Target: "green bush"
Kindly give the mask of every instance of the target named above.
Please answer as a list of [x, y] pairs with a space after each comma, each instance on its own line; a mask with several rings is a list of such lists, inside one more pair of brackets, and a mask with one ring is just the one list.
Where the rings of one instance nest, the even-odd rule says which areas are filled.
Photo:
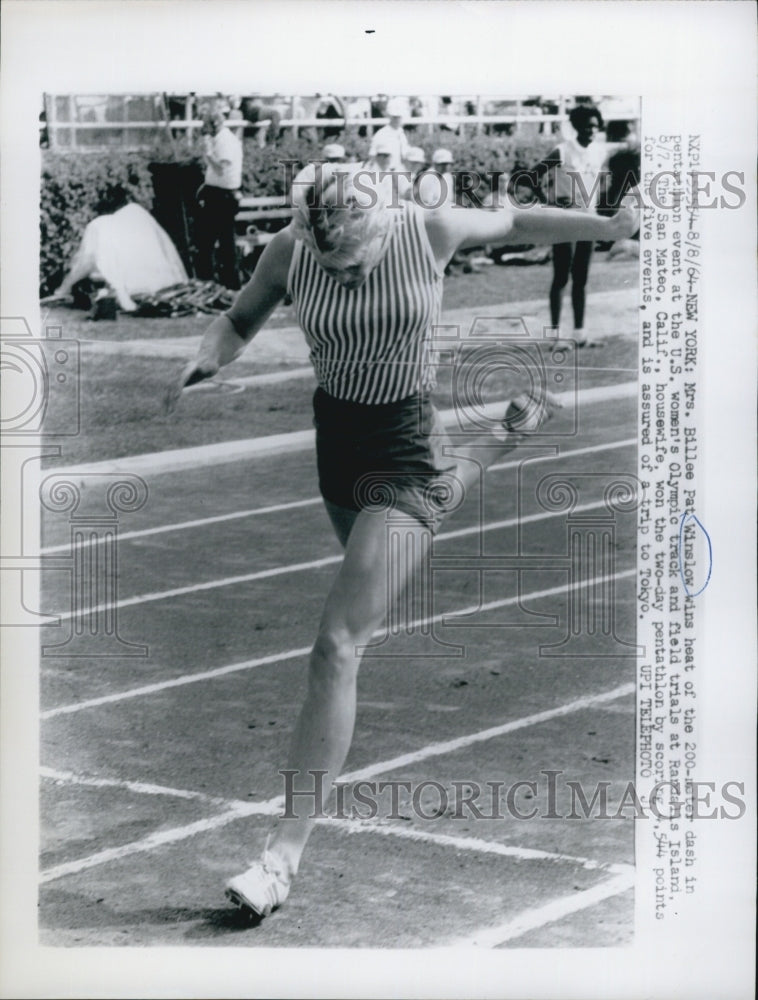
[[[448, 148], [454, 156], [454, 169], [474, 171], [480, 175], [479, 186], [474, 189], [480, 198], [490, 193], [490, 174], [500, 172], [511, 173], [516, 169], [532, 166], [556, 145], [556, 136], [459, 135], [436, 127], [430, 134], [426, 126], [418, 126], [415, 132], [408, 133], [410, 142], [423, 148], [429, 163], [436, 148]], [[251, 139], [244, 139], [243, 188], [245, 193], [258, 196], [280, 196], [286, 193], [287, 179], [308, 162], [320, 156], [324, 142], [313, 135], [313, 130], [302, 130], [303, 134], [296, 138], [289, 131], [262, 149]], [[348, 159], [364, 160], [368, 157], [370, 137], [360, 135], [360, 127], [352, 125], [335, 140], [344, 146]]]
[[85, 226], [103, 210], [103, 206], [118, 186], [122, 187], [134, 201], [149, 210], [152, 206], [152, 184], [147, 166], [149, 158], [140, 153], [74, 154], [60, 154], [46, 152], [43, 159], [40, 202], [40, 295], [51, 294], [60, 283], [80, 242]]
[[[242, 189], [245, 194], [256, 196], [281, 196], [287, 194], [287, 181], [309, 161], [319, 156], [322, 144], [307, 136], [293, 137], [291, 132], [285, 134], [276, 141], [260, 148], [255, 140], [245, 139], [243, 145], [243, 170]], [[288, 172], [286, 164], [292, 164]]]

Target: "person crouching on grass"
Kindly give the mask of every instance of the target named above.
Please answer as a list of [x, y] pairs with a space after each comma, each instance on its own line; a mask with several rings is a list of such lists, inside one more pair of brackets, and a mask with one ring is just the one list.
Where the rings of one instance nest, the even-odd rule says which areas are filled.
[[[453, 480], [464, 490], [479, 479], [480, 468], [489, 466], [538, 429], [560, 403], [553, 396], [526, 391], [514, 397], [493, 434], [481, 433], [455, 459], [446, 455], [440, 419], [430, 399], [435, 377], [427, 347], [440, 314], [444, 269], [457, 249], [502, 241], [533, 243], [622, 238], [637, 229], [636, 212], [626, 208], [613, 218], [550, 208], [457, 211], [447, 206], [428, 212], [409, 200], [391, 208], [380, 183], [366, 194], [368, 172], [358, 165], [328, 164], [306, 167], [293, 186], [294, 220], [268, 244], [252, 277], [227, 313], [215, 318], [203, 336], [196, 359], [188, 364], [165, 397], [168, 410], [175, 406], [183, 389], [210, 377], [239, 356], [288, 292], [307, 340], [318, 384], [313, 400], [319, 484], [326, 511], [345, 556], [328, 592], [310, 657], [305, 698], [295, 725], [286, 768], [294, 774], [292, 791], [312, 793], [311, 770], [325, 771], [324, 789], [340, 776], [351, 742], [356, 712], [356, 683], [362, 652], [417, 568], [445, 513], [444, 501], [433, 502], [436, 486], [445, 497]], [[313, 825], [309, 794], [293, 797], [286, 818], [280, 816], [257, 863], [227, 883], [227, 896], [239, 907], [264, 917], [286, 900]], [[376, 510], [374, 484], [385, 482], [394, 508], [393, 525], [405, 534], [405, 543], [387, 550], [386, 510]]]

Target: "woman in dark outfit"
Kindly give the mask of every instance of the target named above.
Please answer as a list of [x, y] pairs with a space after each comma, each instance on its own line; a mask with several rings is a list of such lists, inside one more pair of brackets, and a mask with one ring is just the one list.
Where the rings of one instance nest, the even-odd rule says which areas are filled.
[[[596, 135], [603, 126], [602, 116], [596, 107], [581, 105], [570, 110], [569, 120], [575, 131], [575, 137], [559, 143], [546, 158], [529, 170], [514, 172], [510, 190], [527, 185], [542, 203], [595, 214], [609, 158], [621, 149], [628, 149], [628, 143], [595, 143]], [[586, 289], [595, 239], [556, 242], [553, 246], [553, 278], [549, 295], [552, 327], [560, 328], [563, 293], [570, 277], [575, 340], [579, 346], [594, 346], [595, 341], [587, 340], [584, 332]], [[547, 192], [543, 191], [542, 182], [547, 176]]]

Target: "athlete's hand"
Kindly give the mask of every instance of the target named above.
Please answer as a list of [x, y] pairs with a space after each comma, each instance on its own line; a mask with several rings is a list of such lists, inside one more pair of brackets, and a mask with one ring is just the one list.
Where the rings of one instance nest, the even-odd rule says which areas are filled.
[[638, 189], [634, 188], [621, 200], [619, 211], [609, 220], [611, 231], [610, 237], [614, 240], [630, 238], [640, 229], [639, 207], [641, 202]]
[[166, 415], [173, 413], [184, 389], [214, 376], [218, 370], [192, 361], [185, 366], [178, 380], [168, 388], [164, 396], [164, 411]]

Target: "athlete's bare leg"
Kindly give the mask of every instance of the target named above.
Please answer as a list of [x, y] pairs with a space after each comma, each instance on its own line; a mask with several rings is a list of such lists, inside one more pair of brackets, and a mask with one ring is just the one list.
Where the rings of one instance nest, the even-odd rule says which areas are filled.
[[[422, 551], [421, 536], [429, 530], [409, 514], [403, 529], [408, 535], [408, 544], [400, 546], [402, 565], [390, 568], [387, 545], [386, 513], [362, 511], [355, 518], [346, 546], [344, 560], [328, 595], [310, 660], [306, 698], [297, 721], [287, 767], [294, 772], [292, 788], [294, 792], [314, 792], [314, 778], [310, 771], [326, 771], [322, 786], [326, 800], [333, 781], [339, 776], [351, 742], [356, 712], [356, 683], [362, 647], [366, 646], [387, 616], [388, 580], [393, 581], [389, 595], [389, 601], [396, 599], [418, 563]], [[291, 818], [280, 819], [269, 845], [269, 852], [279, 858], [290, 876], [297, 871], [301, 854], [313, 826], [314, 799], [312, 794], [304, 797], [292, 795], [289, 811]]]
[[[427, 548], [421, 539], [429, 530], [409, 514], [404, 529], [408, 540], [396, 548], [394, 557], [404, 562], [390, 567], [385, 512], [352, 512], [328, 503], [327, 510], [340, 540], [345, 544], [345, 558], [328, 595], [309, 665], [307, 694], [295, 728], [287, 769], [294, 772], [291, 791], [307, 793], [292, 796], [288, 805], [288, 818], [280, 818], [269, 846], [269, 852], [279, 858], [287, 875], [296, 874], [302, 852], [313, 827], [316, 781], [326, 803], [333, 782], [339, 777], [352, 739], [357, 703], [356, 684], [362, 649], [387, 618], [388, 604], [399, 597]], [[478, 436], [460, 454], [455, 473], [465, 488], [479, 481], [481, 470], [515, 449], [525, 438], [516, 432], [500, 440], [489, 434]], [[327, 772], [316, 779], [312, 771]], [[393, 528], [400, 531], [400, 523], [393, 521]]]

